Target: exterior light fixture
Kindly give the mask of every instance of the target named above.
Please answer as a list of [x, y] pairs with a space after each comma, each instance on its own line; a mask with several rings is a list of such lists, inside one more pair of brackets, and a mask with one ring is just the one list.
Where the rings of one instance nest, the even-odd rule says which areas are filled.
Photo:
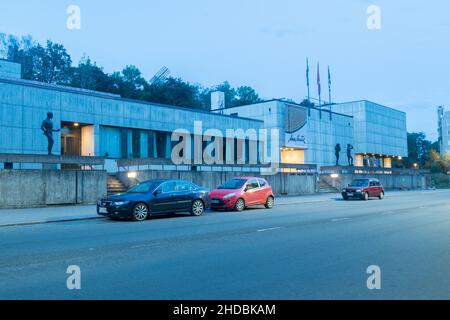
[[135, 172], [129, 172], [127, 175], [129, 179], [135, 179], [137, 177], [137, 173]]
[[81, 125], [78, 123], [74, 123], [75, 128], [76, 127], [79, 127]]
[[334, 179], [335, 179], [339, 178], [339, 174], [331, 174], [331, 178]]

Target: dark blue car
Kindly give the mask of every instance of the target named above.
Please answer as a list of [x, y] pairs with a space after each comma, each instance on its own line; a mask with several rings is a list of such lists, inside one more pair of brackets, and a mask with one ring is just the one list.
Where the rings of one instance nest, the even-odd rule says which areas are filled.
[[109, 197], [99, 201], [97, 205], [97, 214], [114, 218], [130, 218], [136, 221], [143, 221], [151, 216], [158, 215], [162, 215], [170, 213], [189, 212], [194, 216], [198, 216], [202, 215], [204, 211], [210, 207], [210, 203], [209, 190], [196, 185], [188, 181], [174, 180], [150, 180], [139, 184], [133, 187], [126, 193]]

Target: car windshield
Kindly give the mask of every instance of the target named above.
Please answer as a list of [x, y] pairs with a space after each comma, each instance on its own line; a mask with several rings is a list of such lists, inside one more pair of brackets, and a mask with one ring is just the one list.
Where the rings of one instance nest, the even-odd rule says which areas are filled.
[[129, 189], [128, 193], [146, 193], [155, 190], [160, 184], [160, 182], [156, 181], [147, 181], [149, 182], [144, 182], [137, 185]]
[[351, 187], [364, 187], [368, 186], [368, 180], [360, 179], [359, 180], [355, 180], [352, 182]]
[[247, 181], [248, 180], [240, 179], [234, 179], [225, 183], [217, 189], [227, 189], [236, 190], [242, 188]]

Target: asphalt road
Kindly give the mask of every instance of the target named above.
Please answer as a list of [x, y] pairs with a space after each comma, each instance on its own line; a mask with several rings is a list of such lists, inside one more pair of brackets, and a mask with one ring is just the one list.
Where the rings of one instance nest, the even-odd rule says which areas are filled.
[[[428, 191], [421, 193], [407, 193], [388, 196], [385, 200], [357, 201], [344, 202], [339, 199], [322, 202], [277, 206], [274, 210], [252, 209], [242, 213], [226, 212], [218, 213], [208, 212], [205, 216], [196, 218], [185, 216], [152, 220], [142, 223], [97, 220], [0, 228], [0, 299], [385, 299], [450, 299], [450, 191]], [[81, 290], [68, 290], [66, 286], [68, 265], [78, 265], [81, 269]], [[378, 265], [381, 269], [381, 290], [368, 290], [366, 283], [369, 276], [366, 271], [369, 265]]]

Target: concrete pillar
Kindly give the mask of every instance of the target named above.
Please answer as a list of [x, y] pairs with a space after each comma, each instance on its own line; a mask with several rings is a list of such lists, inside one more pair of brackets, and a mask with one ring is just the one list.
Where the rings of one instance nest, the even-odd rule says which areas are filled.
[[166, 137], [166, 159], [171, 159], [171, 153], [172, 149], [171, 138], [170, 134], [167, 134]]
[[148, 133], [144, 131], [141, 131], [141, 137], [140, 150], [141, 158], [147, 158], [149, 157], [148, 150]]
[[127, 130], [127, 158], [132, 157], [133, 153], [133, 143], [132, 130]]

